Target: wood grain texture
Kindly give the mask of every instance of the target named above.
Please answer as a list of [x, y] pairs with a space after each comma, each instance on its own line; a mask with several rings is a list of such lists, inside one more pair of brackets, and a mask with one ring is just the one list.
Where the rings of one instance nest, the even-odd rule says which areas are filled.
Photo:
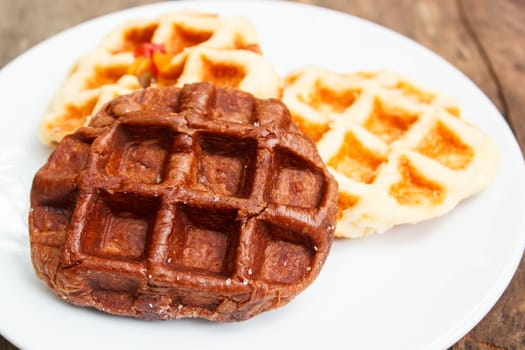
[[[321, 6], [341, 11], [376, 22], [411, 38], [440, 55], [459, 69], [478, 85], [510, 122], [523, 149], [525, 144], [525, 90], [521, 85], [525, 80], [525, 0], [377, 0], [362, 1], [346, 0], [300, 0], [299, 2]], [[0, 68], [21, 53], [42, 40], [64, 29], [100, 15], [131, 6], [155, 2], [151, 0], [70, 0], [44, 0], [34, 1], [0, 0]], [[467, 335], [451, 348], [454, 350], [478, 350], [525, 349], [525, 259], [522, 259], [520, 266], [508, 288], [489, 314]], [[0, 336], [0, 350], [12, 350], [16, 348]]]
[[[522, 151], [525, 147], [525, 90], [521, 86], [525, 80], [525, 2], [517, 0], [498, 1], [484, 0], [462, 0], [463, 9], [470, 27], [480, 48], [484, 53], [487, 64], [493, 72], [504, 106], [504, 113], [514, 130]], [[519, 267], [510, 285], [492, 310], [470, 333], [455, 346], [453, 350], [512, 349], [525, 349], [525, 257], [523, 257]]]
[[507, 117], [513, 127], [522, 150], [525, 146], [525, 90], [522, 86], [525, 79], [525, 1], [519, 0], [502, 0], [498, 1], [486, 0], [461, 0], [469, 24], [481, 48], [485, 52], [488, 63], [491, 66], [502, 94], [505, 100]]

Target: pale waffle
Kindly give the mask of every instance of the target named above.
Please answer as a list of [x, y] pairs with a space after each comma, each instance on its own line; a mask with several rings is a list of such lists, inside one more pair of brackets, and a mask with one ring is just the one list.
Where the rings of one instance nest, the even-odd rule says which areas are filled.
[[[260, 98], [281, 97], [281, 80], [272, 67], [262, 56], [255, 30], [249, 20], [239, 17], [227, 18], [214, 15], [195, 12], [176, 12], [153, 19], [135, 20], [126, 23], [109, 33], [101, 45], [81, 58], [70, 71], [66, 80], [52, 100], [44, 117], [41, 129], [41, 140], [47, 144], [56, 144], [66, 135], [71, 133], [87, 123], [88, 119], [104, 104], [116, 96], [126, 94], [151, 84], [161, 86], [170, 85], [181, 86], [186, 83], [201, 81], [208, 81], [220, 86], [239, 88]], [[158, 55], [141, 62], [142, 57], [137, 58], [137, 51], [148, 45], [156, 50]], [[144, 74], [138, 74], [143, 67], [136, 63], [152, 64], [156, 62], [153, 79], [142, 79]]]
[[456, 102], [439, 94], [423, 89], [394, 73], [386, 71], [369, 73], [341, 74], [314, 67], [308, 67], [288, 75], [283, 92], [283, 100], [290, 110], [293, 118], [302, 130], [315, 140], [322, 158], [339, 183], [338, 221], [335, 236], [340, 237], [360, 237], [376, 232], [383, 232], [396, 225], [417, 222], [439, 216], [453, 209], [459, 201], [480, 191], [490, 183], [496, 172], [498, 161], [498, 154], [495, 144], [479, 129], [459, 117], [460, 110]]

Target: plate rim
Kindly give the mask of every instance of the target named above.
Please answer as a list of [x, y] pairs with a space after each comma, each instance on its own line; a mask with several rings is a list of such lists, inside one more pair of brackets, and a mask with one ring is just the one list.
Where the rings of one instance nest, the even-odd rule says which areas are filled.
[[[435, 340], [432, 346], [438, 346], [443, 345], [450, 346], [466, 334], [481, 321], [494, 306], [505, 291], [515, 274], [523, 255], [525, 247], [525, 232], [521, 232], [521, 247], [517, 245], [512, 263], [506, 265], [505, 273], [500, 273], [497, 284], [494, 280], [491, 287], [485, 294], [485, 300], [480, 301], [472, 311], [470, 316], [466, 316], [462, 319], [465, 326], [463, 330], [450, 331]], [[276, 1], [265, 1], [261, 0], [248, 2], [237, 0], [221, 1], [221, 5], [226, 4], [241, 4], [246, 7], [248, 3], [268, 6], [305, 7], [339, 16], [346, 16], [353, 19], [373, 26], [408, 41], [444, 62], [451, 69], [474, 88], [477, 94], [484, 97], [494, 110], [491, 114], [496, 113], [499, 118], [498, 122], [504, 125], [512, 136], [511, 144], [522, 154], [521, 149], [513, 132], [508, 122], [501, 114], [483, 91], [469, 78], [465, 74], [444, 58], [416, 41], [382, 25], [354, 15], [319, 6], [294, 2]], [[41, 47], [47, 45], [52, 40], [58, 40], [66, 33], [76, 32], [84, 26], [107, 17], [119, 16], [138, 11], [142, 8], [152, 8], [159, 7], [159, 12], [164, 6], [169, 5], [171, 9], [179, 9], [187, 3], [192, 6], [202, 4], [210, 4], [215, 2], [198, 0], [199, 1], [159, 2], [131, 7], [115, 11], [91, 18], [59, 32], [39, 42], [10, 61], [0, 69], [0, 85], [8, 71], [16, 68], [17, 63], [31, 55]], [[515, 164], [516, 169], [525, 175], [525, 162], [522, 156], [520, 164]], [[2, 332], [2, 336], [14, 344], [23, 344], [16, 339], [11, 339], [9, 335]], [[521, 228], [525, 227], [525, 218], [521, 218]], [[525, 198], [525, 191], [522, 186], [521, 196]], [[448, 340], [444, 338], [455, 338], [455, 340]]]

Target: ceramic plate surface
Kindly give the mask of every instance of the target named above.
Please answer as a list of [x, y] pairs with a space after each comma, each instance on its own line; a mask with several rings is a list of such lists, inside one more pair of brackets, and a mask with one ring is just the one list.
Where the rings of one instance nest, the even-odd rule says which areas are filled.
[[[519, 262], [525, 242], [525, 168], [520, 150], [511, 132], [496, 108], [470, 80], [438, 56], [412, 41], [379, 26], [351, 16], [320, 8], [283, 2], [187, 2], [180, 1], [135, 8], [104, 16], [74, 27], [41, 43], [0, 70], [0, 95], [2, 99], [2, 124], [0, 144], [0, 333], [19, 347], [26, 349], [88, 349], [119, 348], [252, 349], [290, 348], [297, 349], [443, 349], [453, 344], [471, 329], [493, 306], [509, 282]], [[337, 240], [321, 274], [311, 286], [286, 306], [241, 323], [219, 324], [198, 320], [147, 322], [130, 318], [111, 316], [91, 310], [72, 306], [61, 301], [36, 278], [30, 261], [27, 222], [31, 181], [36, 170], [44, 164], [50, 151], [37, 140], [37, 128], [48, 103], [76, 59], [99, 44], [104, 36], [118, 24], [128, 19], [154, 16], [164, 12], [187, 8], [218, 13], [225, 16], [240, 15], [252, 20], [258, 33], [265, 56], [281, 74], [312, 64], [343, 72], [380, 69], [392, 69], [425, 86], [459, 98], [464, 118], [476, 124], [495, 140], [501, 150], [501, 163], [498, 175], [487, 190], [463, 202], [450, 214], [421, 224], [398, 227], [386, 233], [359, 240]]]

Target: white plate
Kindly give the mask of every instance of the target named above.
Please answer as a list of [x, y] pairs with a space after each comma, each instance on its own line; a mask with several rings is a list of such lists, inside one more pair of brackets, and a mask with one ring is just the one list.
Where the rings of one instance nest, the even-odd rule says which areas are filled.
[[[66, 31], [42, 43], [19, 57], [0, 72], [0, 95], [2, 99], [2, 128], [0, 140], [0, 307], [0, 333], [23, 349], [79, 349], [169, 347], [204, 349], [264, 349], [288, 346], [297, 349], [329, 348], [366, 349], [442, 349], [451, 345], [469, 331], [492, 307], [510, 281], [520, 259], [525, 242], [525, 169], [522, 156], [514, 137], [496, 109], [475, 85], [445, 61], [410, 40], [374, 24], [336, 12], [309, 6], [276, 2], [171, 2], [131, 9], [95, 19]], [[501, 150], [502, 160], [498, 177], [486, 191], [464, 202], [449, 215], [421, 224], [396, 228], [386, 234], [355, 241], [336, 241], [324, 269], [314, 284], [285, 307], [265, 313], [245, 322], [229, 324], [217, 324], [196, 320], [149, 322], [114, 316], [68, 305], [59, 300], [36, 279], [30, 261], [27, 227], [28, 198], [33, 174], [45, 161], [49, 151], [36, 140], [36, 128], [48, 102], [75, 59], [98, 44], [106, 33], [125, 19], [154, 16], [162, 11], [190, 8], [249, 17], [256, 26], [266, 56], [282, 74], [311, 63], [342, 72], [382, 68], [393, 69], [429, 87], [459, 97], [465, 118], [471, 120], [495, 139]]]

